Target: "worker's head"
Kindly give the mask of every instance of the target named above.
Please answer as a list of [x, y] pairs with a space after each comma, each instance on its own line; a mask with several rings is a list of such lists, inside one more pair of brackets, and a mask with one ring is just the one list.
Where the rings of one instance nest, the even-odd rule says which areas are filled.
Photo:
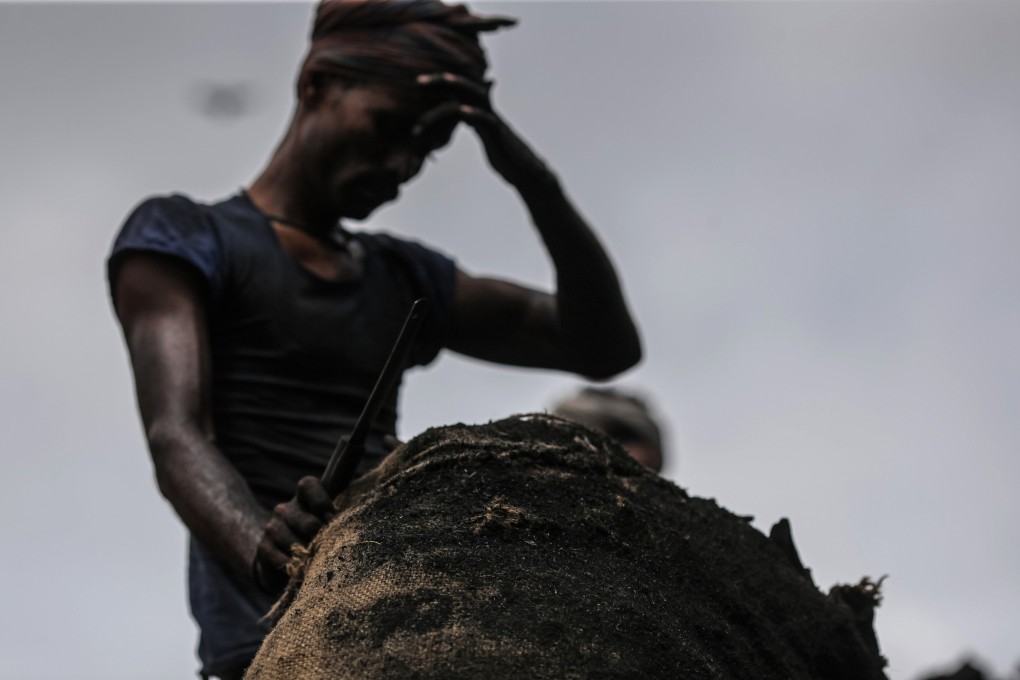
[[343, 216], [362, 219], [380, 205], [396, 197], [400, 185], [418, 173], [428, 154], [448, 144], [457, 120], [451, 116], [417, 134], [413, 133], [423, 114], [446, 101], [454, 101], [454, 95], [440, 88], [425, 88], [418, 81], [418, 76], [451, 72], [483, 87], [488, 63], [477, 35], [513, 23], [510, 19], [473, 16], [464, 6], [448, 6], [437, 0], [325, 0], [319, 5], [312, 32], [311, 45], [298, 77], [298, 108], [293, 131], [310, 190], [318, 200], [328, 200]]
[[663, 464], [663, 446], [661, 429], [651, 414], [645, 401], [637, 396], [613, 389], [588, 387], [556, 404], [552, 410], [555, 415], [577, 422], [614, 438], [622, 445], [629, 455], [644, 466], [656, 472], [661, 471]]

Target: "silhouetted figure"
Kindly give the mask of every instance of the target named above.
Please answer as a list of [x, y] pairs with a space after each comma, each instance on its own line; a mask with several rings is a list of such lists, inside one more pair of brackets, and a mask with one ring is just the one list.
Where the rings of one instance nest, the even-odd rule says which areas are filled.
[[[998, 680], [985, 672], [975, 660], [964, 660], [956, 670], [943, 673], [939, 673], [921, 676], [920, 680]], [[1020, 677], [1020, 667], [1018, 667], [1018, 673], [1015, 677]]]
[[[332, 500], [318, 481], [337, 440], [353, 426], [413, 299], [428, 297], [432, 309], [410, 354], [410, 365], [428, 364], [445, 348], [497, 363], [564, 370], [597, 379], [610, 377], [634, 365], [641, 356], [640, 340], [608, 256], [564, 193], [557, 177], [492, 107], [479, 33], [512, 25], [512, 19], [479, 16], [435, 0], [333, 0], [319, 5], [309, 51], [298, 76], [296, 107], [289, 128], [263, 171], [246, 191], [210, 206], [179, 195], [147, 199], [133, 212], [119, 234], [108, 263], [111, 292], [132, 360], [138, 403], [159, 486], [190, 531], [189, 583], [192, 612], [201, 629], [199, 653], [206, 676], [239, 677], [266, 631], [260, 620], [285, 582], [293, 545], [304, 545], [333, 513]], [[478, 134], [491, 168], [520, 195], [556, 269], [557, 290], [550, 294], [498, 279], [470, 275], [449, 257], [423, 245], [385, 234], [348, 231], [342, 220], [360, 220], [399, 195], [399, 187], [419, 173], [430, 154], [446, 145], [460, 122]], [[379, 463], [396, 428], [397, 392], [395, 388], [369, 435], [360, 473]]]
[[191, 94], [191, 102], [199, 114], [207, 118], [226, 121], [239, 119], [251, 113], [254, 107], [254, 90], [251, 84], [243, 82], [213, 82], [203, 81], [194, 84]]

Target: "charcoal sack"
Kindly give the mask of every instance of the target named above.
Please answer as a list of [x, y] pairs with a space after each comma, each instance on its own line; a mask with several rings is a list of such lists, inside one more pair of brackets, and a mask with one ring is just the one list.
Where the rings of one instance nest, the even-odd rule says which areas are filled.
[[535, 679], [608, 678], [865, 680], [885, 678], [876, 644], [860, 626], [860, 616], [839, 599], [823, 595], [777, 543], [711, 500], [697, 498], [634, 463], [613, 441], [573, 423], [546, 415], [527, 415], [478, 426], [457, 425], [429, 430], [399, 449], [337, 499], [339, 516], [323, 529], [294, 567], [294, 577], [275, 613], [277, 621], [245, 677], [249, 680], [309, 678]]

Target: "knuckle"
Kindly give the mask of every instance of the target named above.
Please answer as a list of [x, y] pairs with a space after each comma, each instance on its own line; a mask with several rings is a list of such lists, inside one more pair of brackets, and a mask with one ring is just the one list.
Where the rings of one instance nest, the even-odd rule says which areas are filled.
[[288, 544], [292, 537], [290, 529], [284, 525], [277, 523], [279, 524], [274, 524], [269, 527], [267, 533], [272, 541], [273, 547]]

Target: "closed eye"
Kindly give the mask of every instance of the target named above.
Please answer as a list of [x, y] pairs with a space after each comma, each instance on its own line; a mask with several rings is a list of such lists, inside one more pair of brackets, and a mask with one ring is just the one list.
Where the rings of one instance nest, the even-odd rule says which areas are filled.
[[376, 132], [379, 136], [388, 141], [397, 143], [410, 141], [412, 138], [412, 132], [415, 121], [413, 117], [396, 113], [384, 112], [377, 112], [374, 117], [375, 127]]

